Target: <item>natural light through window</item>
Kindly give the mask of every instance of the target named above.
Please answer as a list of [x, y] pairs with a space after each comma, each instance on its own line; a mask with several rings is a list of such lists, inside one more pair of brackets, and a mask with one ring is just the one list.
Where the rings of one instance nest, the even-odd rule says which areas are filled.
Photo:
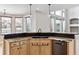
[[11, 17], [2, 17], [2, 34], [7, 34], [11, 33]]
[[17, 17], [15, 20], [15, 21], [16, 33], [18, 33], [22, 32], [22, 18], [21, 17]]

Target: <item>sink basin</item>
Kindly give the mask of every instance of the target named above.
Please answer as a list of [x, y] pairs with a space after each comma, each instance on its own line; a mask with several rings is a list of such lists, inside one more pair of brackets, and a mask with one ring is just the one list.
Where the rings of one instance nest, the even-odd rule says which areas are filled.
[[32, 38], [48, 38], [48, 36], [32, 36]]

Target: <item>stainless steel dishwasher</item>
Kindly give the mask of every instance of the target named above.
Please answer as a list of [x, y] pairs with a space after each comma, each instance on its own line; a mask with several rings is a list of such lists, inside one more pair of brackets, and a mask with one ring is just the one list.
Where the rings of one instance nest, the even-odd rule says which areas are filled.
[[53, 55], [67, 55], [67, 42], [66, 41], [54, 40], [53, 39], [53, 43], [52, 46], [53, 44], [52, 51]]

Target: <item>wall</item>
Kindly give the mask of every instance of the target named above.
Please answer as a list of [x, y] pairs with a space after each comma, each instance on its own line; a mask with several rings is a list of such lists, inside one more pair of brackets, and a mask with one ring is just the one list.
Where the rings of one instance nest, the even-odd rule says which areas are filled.
[[41, 28], [42, 32], [50, 32], [50, 22], [49, 17], [48, 8], [45, 10], [38, 10], [32, 11], [32, 17], [31, 15], [32, 25], [32, 32], [38, 32], [38, 29]]
[[79, 19], [79, 7], [76, 7], [68, 9], [69, 19], [78, 17]]
[[36, 12], [32, 12], [32, 14], [31, 18], [32, 24], [31, 23], [32, 28], [32, 30], [31, 28], [32, 32], [36, 32]]
[[79, 17], [79, 12], [78, 14], [79, 7], [73, 7], [75, 8], [66, 9], [66, 20], [65, 18], [66, 22], [66, 29], [65, 27], [66, 31], [66, 32], [70, 32], [70, 25], [69, 27], [70, 23], [70, 19], [73, 18]]
[[49, 15], [50, 14], [39, 11], [36, 11], [36, 29], [37, 33], [39, 29], [40, 28], [42, 32], [50, 32], [50, 24]]

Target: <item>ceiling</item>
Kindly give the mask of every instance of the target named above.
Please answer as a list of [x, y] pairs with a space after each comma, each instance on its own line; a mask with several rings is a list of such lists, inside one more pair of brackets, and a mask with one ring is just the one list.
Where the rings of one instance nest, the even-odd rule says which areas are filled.
[[51, 8], [52, 10], [56, 10], [67, 9], [77, 7], [79, 6], [79, 4], [52, 4]]
[[[6, 14], [22, 14], [22, 15], [27, 13], [28, 11], [29, 13], [29, 5], [25, 4], [0, 4], [0, 13], [4, 13], [4, 9], [6, 9]], [[79, 4], [52, 4], [51, 6], [51, 10], [54, 11], [54, 10], [67, 9], [79, 6]], [[46, 4], [33, 4], [32, 7], [32, 11], [39, 10], [45, 11], [48, 10], [48, 5]]]

